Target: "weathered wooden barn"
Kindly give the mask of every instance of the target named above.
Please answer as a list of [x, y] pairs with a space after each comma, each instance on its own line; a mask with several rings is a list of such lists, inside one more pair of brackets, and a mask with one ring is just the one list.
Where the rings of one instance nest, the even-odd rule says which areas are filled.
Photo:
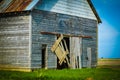
[[98, 46], [97, 48], [98, 34], [98, 23], [102, 23], [91, 1], [89, 0], [1, 0], [0, 3], [0, 69], [22, 70], [30, 70], [42, 68], [59, 68], [57, 69], [66, 68], [82, 68], [86, 67], [90, 68], [92, 67], [96, 67], [97, 63], [97, 52]]

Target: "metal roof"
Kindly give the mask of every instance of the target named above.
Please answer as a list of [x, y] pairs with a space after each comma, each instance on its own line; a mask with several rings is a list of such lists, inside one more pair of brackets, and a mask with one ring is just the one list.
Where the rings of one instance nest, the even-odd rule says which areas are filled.
[[0, 3], [0, 13], [12, 12], [21, 11], [30, 10], [37, 4], [39, 0], [1, 0]]

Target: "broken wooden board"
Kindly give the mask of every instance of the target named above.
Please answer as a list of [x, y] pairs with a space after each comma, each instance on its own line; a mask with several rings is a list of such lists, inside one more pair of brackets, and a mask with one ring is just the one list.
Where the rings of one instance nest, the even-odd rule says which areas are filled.
[[63, 35], [60, 35], [60, 36], [55, 42], [51, 49], [51, 50], [53, 53], [63, 38]]
[[[69, 53], [68, 49], [66, 45], [66, 42], [64, 40], [64, 44], [63, 42], [62, 44], [63, 37], [62, 33], [60, 36], [55, 42], [51, 48], [51, 50], [53, 53], [54, 51], [59, 60], [59, 63], [61, 66], [64, 61], [66, 64], [66, 61], [69, 66], [69, 64], [67, 56], [68, 52]], [[63, 43], [65, 46], [65, 47], [64, 49]], [[66, 50], [66, 51], [65, 52], [65, 50]]]

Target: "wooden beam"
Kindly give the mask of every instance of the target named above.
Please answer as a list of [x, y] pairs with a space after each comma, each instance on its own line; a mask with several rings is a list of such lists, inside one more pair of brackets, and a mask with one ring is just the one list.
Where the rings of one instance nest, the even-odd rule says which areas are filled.
[[[91, 36], [79, 35], [78, 36], [70, 34], [63, 34], [64, 37], [76, 37], [89, 38], [93, 38]], [[60, 33], [52, 32], [46, 32], [42, 31], [39, 33], [44, 34], [48, 34], [53, 35], [60, 36]]]

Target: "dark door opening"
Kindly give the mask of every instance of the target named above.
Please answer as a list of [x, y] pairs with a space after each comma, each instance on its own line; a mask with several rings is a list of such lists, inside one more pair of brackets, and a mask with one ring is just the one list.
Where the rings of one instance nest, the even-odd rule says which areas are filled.
[[48, 45], [44, 44], [42, 46], [42, 68], [46, 68], [47, 66], [46, 67], [47, 55], [47, 46]]
[[[66, 52], [66, 49], [65, 46], [67, 47], [68, 51], [70, 51], [70, 41], [69, 41], [69, 37], [65, 37], [63, 38], [62, 43], [63, 43], [63, 46]], [[57, 58], [57, 69], [64, 69], [64, 68], [68, 68], [69, 66], [68, 66], [67, 62], [63, 62], [61, 65], [59, 64], [59, 59]], [[71, 55], [67, 54], [68, 61], [70, 62], [70, 57], [69, 57]], [[65, 44], [67, 44], [65, 45]]]

